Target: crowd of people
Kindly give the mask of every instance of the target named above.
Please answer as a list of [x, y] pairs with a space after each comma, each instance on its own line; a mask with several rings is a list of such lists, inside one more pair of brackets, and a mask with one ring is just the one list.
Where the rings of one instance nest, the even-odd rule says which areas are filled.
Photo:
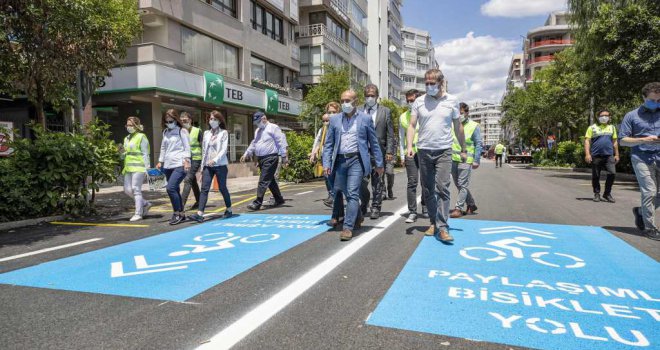
[[[446, 243], [454, 241], [449, 231], [448, 220], [477, 212], [476, 200], [469, 188], [472, 172], [479, 168], [483, 145], [479, 123], [469, 119], [469, 106], [445, 91], [445, 78], [439, 69], [430, 69], [425, 74], [425, 93], [415, 90], [406, 91], [406, 109], [399, 119], [398, 141], [394, 134], [391, 110], [378, 102], [379, 91], [377, 85], [369, 84], [364, 88], [365, 104], [358, 105], [357, 92], [348, 89], [341, 94], [339, 102], [329, 101], [309, 157], [316, 175], [324, 177], [327, 193], [323, 203], [333, 210], [328, 225], [341, 229], [340, 240], [345, 241], [352, 239], [354, 230], [360, 228], [366, 216], [376, 220], [380, 217], [383, 199], [393, 199], [394, 167], [398, 148], [400, 162], [407, 174], [407, 224], [418, 220], [417, 188], [420, 184], [422, 215], [428, 214], [429, 226], [425, 234]], [[173, 210], [170, 224], [175, 225], [187, 219], [203, 223], [210, 188], [215, 176], [226, 207], [224, 217], [232, 217], [232, 203], [227, 187], [228, 165], [228, 135], [225, 118], [219, 111], [212, 111], [206, 118], [208, 129], [203, 132], [193, 125], [189, 113], [170, 109], [163, 114], [162, 122], [164, 131], [157, 166], [167, 178], [166, 188]], [[660, 239], [660, 234], [655, 222], [655, 212], [660, 204], [660, 83], [649, 83], [643, 88], [644, 104], [626, 115], [618, 135], [615, 127], [610, 124], [610, 113], [606, 110], [600, 111], [597, 123], [589, 127], [585, 140], [585, 160], [592, 165], [594, 201], [616, 202], [611, 193], [616, 171], [614, 165], [620, 160], [618, 145], [632, 147], [632, 163], [641, 191], [641, 206], [633, 209], [636, 226], [652, 239]], [[256, 158], [260, 171], [256, 199], [246, 207], [254, 212], [262, 207], [266, 190], [273, 194], [269, 206], [280, 206], [285, 202], [277, 182], [278, 166], [288, 166], [288, 146], [285, 133], [260, 110], [253, 114], [255, 136], [240, 161]], [[127, 135], [123, 147], [124, 165], [123, 172], [125, 193], [135, 200], [135, 213], [130, 221], [138, 221], [146, 216], [152, 204], [143, 197], [141, 190], [146, 171], [149, 167], [150, 146], [138, 117], [130, 116], [126, 122]], [[188, 209], [197, 211], [186, 219], [184, 207], [192, 189], [196, 202]], [[450, 184], [452, 180], [459, 192], [453, 208], [450, 202]], [[604, 193], [601, 198], [599, 180], [602, 169], [608, 172]], [[496, 167], [500, 167], [504, 147], [499, 143], [495, 149]], [[201, 190], [196, 180], [199, 170], [202, 174]], [[179, 189], [184, 181], [183, 194]]]

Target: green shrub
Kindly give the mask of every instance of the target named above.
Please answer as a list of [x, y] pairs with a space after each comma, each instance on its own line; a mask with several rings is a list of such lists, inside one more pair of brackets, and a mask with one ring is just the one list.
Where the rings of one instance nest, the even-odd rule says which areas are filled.
[[305, 133], [286, 132], [288, 146], [289, 164], [286, 168], [283, 167], [280, 172], [280, 177], [283, 181], [300, 183], [314, 179], [313, 166], [309, 161], [308, 154], [311, 152], [314, 140], [314, 137]]
[[25, 139], [17, 139], [10, 145], [14, 150], [11, 156], [0, 161], [0, 192], [6, 197], [0, 204], [0, 221], [6, 221], [64, 213], [76, 215], [88, 214], [92, 208], [89, 195], [97, 190], [99, 182], [114, 179], [116, 166], [118, 162], [116, 145], [109, 139], [108, 126], [93, 121], [85, 128], [85, 132], [72, 133], [56, 133], [45, 131], [39, 126], [34, 127], [35, 140]]

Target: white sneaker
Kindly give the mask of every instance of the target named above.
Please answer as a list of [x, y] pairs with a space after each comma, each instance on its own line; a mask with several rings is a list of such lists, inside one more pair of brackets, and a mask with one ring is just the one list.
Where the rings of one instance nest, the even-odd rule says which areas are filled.
[[143, 207], [142, 213], [142, 217], [146, 217], [147, 216], [149, 211], [152, 206], [153, 205], [149, 202], [146, 202]]
[[412, 223], [416, 222], [417, 216], [418, 215], [414, 213], [410, 213], [408, 217], [405, 222], [408, 223]]
[[137, 214], [136, 214], [132, 217], [131, 217], [129, 221], [133, 222], [135, 221], [142, 220], [142, 216], [141, 216]]

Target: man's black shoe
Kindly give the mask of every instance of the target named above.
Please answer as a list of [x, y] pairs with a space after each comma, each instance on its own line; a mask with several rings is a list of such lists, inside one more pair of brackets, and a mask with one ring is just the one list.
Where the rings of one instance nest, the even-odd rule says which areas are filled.
[[172, 219], [169, 223], [171, 225], [175, 225], [179, 224], [185, 220], [185, 215], [175, 214]]
[[635, 224], [637, 228], [641, 231], [643, 231], [645, 230], [645, 226], [643, 218], [640, 211], [640, 207], [634, 207], [632, 210], [635, 217]]
[[279, 201], [274, 200], [269, 203], [270, 207], [277, 207], [282, 205], [285, 204], [285, 200]]
[[252, 211], [256, 211], [260, 209], [261, 205], [254, 203], [252, 203], [247, 206], [247, 209]]
[[593, 201], [596, 202], [600, 202], [601, 200], [600, 194], [596, 193], [594, 195]]
[[370, 219], [374, 220], [379, 218], [380, 216], [380, 210], [376, 208], [372, 208], [370, 216]]
[[659, 230], [654, 228], [655, 229], [649, 229], [644, 231], [645, 235], [650, 239], [658, 241], [660, 241], [660, 232]]
[[197, 221], [195, 222], [202, 223], [204, 221], [204, 217], [195, 213], [195, 214], [188, 216], [188, 220], [189, 219], [193, 221]]
[[392, 199], [393, 201], [394, 197], [392, 189], [389, 189], [388, 192], [388, 197], [391, 201]]
[[615, 199], [610, 195], [612, 194], [607, 194], [603, 196], [603, 199], [608, 202], [612, 203], [616, 203]]
[[331, 196], [327, 196], [329, 197], [323, 200], [323, 204], [328, 207], [333, 207], [334, 201], [332, 197]]

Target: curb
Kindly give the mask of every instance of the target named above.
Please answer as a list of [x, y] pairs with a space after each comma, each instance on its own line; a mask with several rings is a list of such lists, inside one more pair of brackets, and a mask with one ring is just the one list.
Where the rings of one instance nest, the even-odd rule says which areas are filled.
[[69, 216], [65, 215], [61, 215], [57, 216], [54, 216], [23, 220], [0, 223], [0, 231], [13, 229], [31, 226], [47, 222], [58, 221], [66, 219]]
[[[587, 168], [576, 168], [554, 167], [537, 167], [528, 165], [524, 168], [528, 170], [545, 171], [550, 171], [570, 173], [591, 173], [591, 169]], [[616, 175], [617, 179], [632, 180], [636, 181], [636, 177], [634, 174], [622, 173], [617, 173]]]

